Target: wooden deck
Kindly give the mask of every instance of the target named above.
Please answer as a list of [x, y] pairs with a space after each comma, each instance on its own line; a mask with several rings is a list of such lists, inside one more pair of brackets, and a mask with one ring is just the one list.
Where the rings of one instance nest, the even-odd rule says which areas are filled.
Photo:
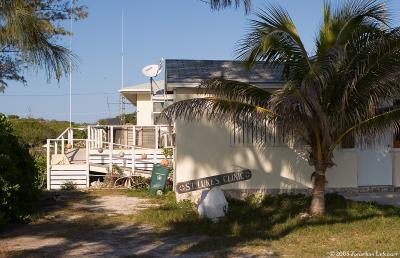
[[[90, 132], [87, 139], [74, 139], [72, 133], [66, 130], [66, 136], [62, 135], [56, 139], [47, 139], [47, 187], [49, 190], [58, 189], [67, 182], [72, 182], [79, 188], [86, 188], [90, 186], [91, 178], [96, 180], [100, 177], [104, 176], [116, 166], [120, 168], [126, 176], [132, 175], [149, 176], [154, 164], [159, 163], [165, 158], [160, 147], [158, 137], [154, 141], [158, 148], [144, 148], [141, 146], [119, 144], [114, 142], [113, 134], [111, 133], [109, 139], [99, 132], [104, 132], [104, 126], [98, 130], [91, 128], [87, 130]], [[138, 142], [132, 139], [131, 143]], [[171, 163], [173, 158], [169, 157]], [[109, 131], [113, 132], [112, 127]]]

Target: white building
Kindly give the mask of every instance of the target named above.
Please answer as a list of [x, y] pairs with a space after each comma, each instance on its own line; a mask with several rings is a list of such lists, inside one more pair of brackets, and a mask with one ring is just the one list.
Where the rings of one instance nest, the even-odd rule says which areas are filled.
[[[261, 64], [255, 66], [251, 71], [247, 71], [238, 61], [189, 60], [165, 60], [165, 81], [157, 81], [152, 84], [147, 83], [124, 88], [119, 92], [137, 107], [137, 126], [117, 126], [108, 131], [108, 139], [104, 130], [93, 138], [95, 127], [89, 129], [89, 139], [93, 145], [88, 154], [98, 152], [100, 140], [121, 144], [121, 149], [132, 149], [125, 151], [132, 161], [127, 163], [133, 170], [139, 169], [140, 159], [135, 160], [145, 149], [150, 154], [154, 152], [152, 162], [157, 162], [160, 154], [160, 147], [174, 145], [175, 183], [236, 171], [240, 169], [251, 169], [253, 177], [249, 180], [222, 186], [232, 194], [244, 194], [257, 192], [304, 191], [311, 188], [311, 177], [312, 169], [304, 158], [301, 147], [293, 148], [280, 144], [274, 143], [262, 150], [255, 145], [255, 132], [237, 132], [222, 124], [205, 120], [196, 122], [177, 121], [172, 129], [166, 122], [159, 118], [162, 109], [175, 101], [197, 97], [197, 87], [202, 80], [216, 77], [247, 82], [271, 92], [281, 87], [282, 79], [280, 71], [268, 68]], [[334, 156], [335, 166], [327, 171], [327, 189], [347, 191], [352, 190], [389, 190], [400, 186], [400, 154], [397, 142], [388, 136], [387, 142], [373, 150], [362, 150], [354, 146], [337, 150]], [[110, 166], [106, 159], [101, 163]], [[91, 173], [89, 167], [87, 174]], [[110, 132], [114, 132], [112, 137]]]

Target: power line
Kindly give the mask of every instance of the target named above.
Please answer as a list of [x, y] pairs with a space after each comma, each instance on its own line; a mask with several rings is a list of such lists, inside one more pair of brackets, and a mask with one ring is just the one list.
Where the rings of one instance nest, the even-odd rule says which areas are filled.
[[[86, 115], [105, 114], [109, 114], [109, 112], [80, 112], [76, 113], [71, 113], [74, 115], [79, 115], [77, 116]], [[42, 113], [33, 113], [36, 115], [63, 115], [67, 113], [68, 112], [58, 112], [48, 113], [44, 113], [40, 112]], [[117, 114], [117, 112], [115, 111], [110, 113]], [[31, 114], [32, 116], [32, 113]]]
[[[64, 93], [66, 94], [0, 94], [0, 97], [56, 97], [67, 96], [71, 95], [68, 93]], [[88, 93], [73, 93], [71, 94], [75, 96], [88, 95], [116, 95], [120, 93], [112, 92], [107, 92], [99, 93], [101, 92], [96, 93], [92, 93], [86, 92]]]

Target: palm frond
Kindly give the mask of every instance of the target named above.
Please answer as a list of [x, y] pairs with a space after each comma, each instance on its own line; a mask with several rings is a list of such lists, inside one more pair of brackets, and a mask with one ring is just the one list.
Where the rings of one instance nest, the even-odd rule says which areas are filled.
[[382, 28], [388, 26], [388, 16], [386, 10], [382, 1], [374, 0], [347, 0], [344, 4], [340, 5], [334, 10], [328, 1], [324, 3], [324, 21], [320, 30], [319, 37], [316, 42], [317, 48], [317, 56], [321, 59], [331, 51], [338, 51], [337, 47], [342, 47], [353, 39], [354, 33], [361, 29], [363, 31], [369, 28], [369, 29]]
[[211, 97], [206, 97], [204, 98], [196, 98], [179, 101], [166, 108], [163, 112], [167, 117], [173, 120], [183, 119], [190, 120], [197, 120], [206, 119], [226, 123], [242, 123], [244, 120], [249, 119], [260, 122], [271, 121], [276, 118], [276, 114], [270, 110], [265, 108], [241, 102]]
[[245, 83], [237, 81], [221, 79], [222, 78], [215, 78], [207, 80], [201, 82], [199, 86], [199, 93], [203, 94], [212, 95], [222, 99], [237, 101], [266, 108], [268, 104], [271, 94], [267, 91], [255, 86]]
[[306, 98], [301, 90], [292, 82], [286, 82], [282, 89], [277, 90], [271, 95], [271, 99], [269, 105], [271, 110], [275, 113], [279, 114], [279, 131], [286, 132], [291, 132], [302, 137], [302, 142], [307, 144], [311, 142], [313, 137], [311, 132], [315, 126], [315, 122], [318, 115], [313, 107], [313, 104], [309, 102], [309, 98]]
[[245, 13], [249, 13], [251, 9], [251, 0], [206, 0], [204, 1], [209, 1], [210, 4], [212, 9], [214, 10], [218, 10], [227, 8], [233, 6], [236, 8], [239, 8], [242, 4], [245, 10]]
[[237, 58], [246, 62], [249, 67], [257, 61], [263, 61], [271, 65], [283, 65], [286, 76], [300, 77], [313, 69], [306, 50], [300, 38], [295, 25], [289, 14], [282, 8], [278, 6], [269, 6], [266, 11], [262, 10], [256, 13], [257, 19], [251, 21], [250, 26], [250, 32], [239, 42], [236, 50]]
[[348, 128], [341, 133], [330, 147], [331, 151], [347, 136], [351, 134], [356, 134], [360, 142], [366, 144], [373, 142], [371, 139], [378, 138], [386, 136], [389, 128], [393, 132], [398, 132], [400, 128], [400, 108], [395, 108], [397, 109], [390, 110], [369, 118]]
[[64, 74], [68, 72], [70, 68], [69, 61], [76, 62], [76, 57], [71, 54], [69, 50], [52, 42], [48, 33], [47, 27], [47, 23], [39, 19], [35, 14], [35, 10], [26, 1], [20, 0], [7, 0], [2, 2], [1, 9], [1, 18], [3, 26], [0, 31], [0, 45], [3, 47], [10, 47], [20, 52], [25, 62], [32, 64], [37, 67], [44, 68], [49, 78], [55, 76], [58, 80]]
[[357, 50], [354, 54], [350, 54], [344, 61], [343, 66], [335, 77], [337, 78], [336, 85], [330, 92], [331, 104], [330, 109], [341, 113], [337, 117], [336, 123], [345, 125], [358, 123], [371, 116], [375, 115], [384, 102], [400, 96], [400, 85], [399, 81], [400, 75], [400, 32], [396, 29], [380, 36], [369, 40], [360, 47], [356, 46]]

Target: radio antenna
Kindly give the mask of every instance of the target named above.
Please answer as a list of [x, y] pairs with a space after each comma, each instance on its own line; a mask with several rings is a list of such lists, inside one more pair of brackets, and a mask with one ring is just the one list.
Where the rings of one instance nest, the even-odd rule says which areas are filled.
[[[69, 65], [69, 127], [72, 128], [72, 61], [70, 56]], [[72, 16], [73, 0], [71, 0], [70, 5], [70, 34], [69, 43], [69, 47], [70, 53], [72, 50]]]
[[[122, 8], [121, 21], [121, 89], [125, 88], [124, 87], [124, 12]], [[120, 123], [123, 124], [125, 123], [125, 102], [124, 97], [121, 93], [119, 99], [120, 103], [119, 107]]]

